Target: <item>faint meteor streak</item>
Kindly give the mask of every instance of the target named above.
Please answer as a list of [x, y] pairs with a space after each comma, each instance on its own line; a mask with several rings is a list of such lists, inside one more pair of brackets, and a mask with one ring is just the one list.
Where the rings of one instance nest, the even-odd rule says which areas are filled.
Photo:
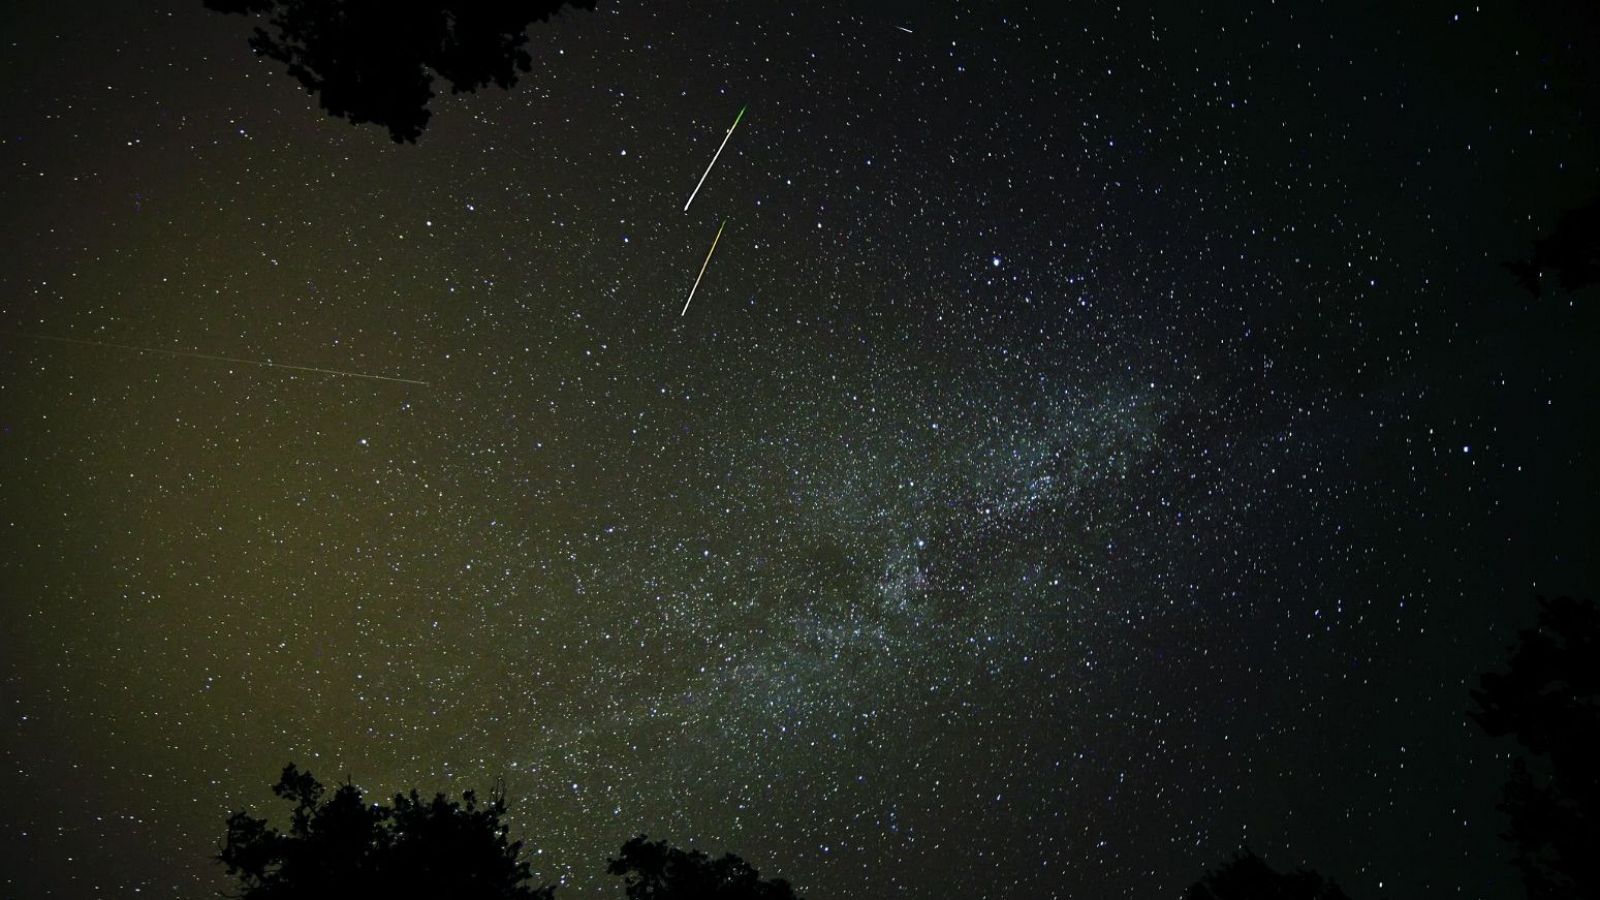
[[700, 189], [737, 126], [747, 108], [747, 105], [742, 107], [725, 136], [722, 142], [685, 205], [683, 209], [687, 210]]
[[0, 333], [18, 337], [84, 346], [117, 349], [133, 352], [163, 354], [168, 356], [299, 371], [353, 378], [358, 378], [424, 386], [429, 386], [429, 382], [389, 376], [232, 357], [194, 352], [57, 336], [17, 332], [5, 330]]
[[687, 311], [700, 282], [704, 275], [721, 234], [726, 223], [725, 219], [720, 226], [706, 257], [701, 269], [689, 294], [680, 316], [686, 315]]

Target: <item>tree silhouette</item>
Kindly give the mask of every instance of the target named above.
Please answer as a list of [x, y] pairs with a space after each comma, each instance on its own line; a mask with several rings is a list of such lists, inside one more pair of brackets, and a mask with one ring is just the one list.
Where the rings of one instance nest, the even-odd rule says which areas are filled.
[[1208, 871], [1202, 879], [1189, 887], [1185, 900], [1348, 900], [1347, 895], [1334, 883], [1311, 871], [1301, 869], [1288, 873], [1278, 873], [1251, 851], [1247, 850], [1214, 871]]
[[497, 792], [487, 806], [479, 806], [473, 791], [463, 794], [464, 806], [439, 794], [425, 802], [414, 789], [408, 796], [397, 794], [391, 807], [364, 802], [361, 790], [346, 782], [324, 800], [325, 788], [311, 775], [290, 764], [285, 768], [273, 793], [293, 803], [289, 832], [283, 834], [242, 810], [228, 818], [226, 843], [217, 858], [240, 883], [242, 900], [334, 900], [338, 898], [458, 898], [462, 900], [551, 900], [553, 887], [532, 887], [525, 884], [531, 877], [528, 865], [517, 858], [523, 843], [506, 841], [507, 827], [500, 821], [506, 810], [503, 794]]
[[623, 844], [620, 858], [609, 859], [608, 872], [625, 877], [626, 893], [629, 900], [799, 900], [789, 883], [782, 879], [762, 880], [757, 871], [735, 855], [727, 854], [714, 860], [701, 851], [685, 851], [672, 847], [661, 841], [651, 842], [642, 834]]
[[287, 64], [288, 70], [331, 115], [386, 126], [395, 142], [415, 142], [428, 122], [434, 72], [451, 83], [452, 93], [469, 92], [492, 82], [507, 89], [532, 68], [526, 31], [534, 20], [544, 21], [567, 5], [593, 10], [594, 0], [341, 0], [203, 0], [207, 9], [266, 18], [267, 28], [257, 26], [249, 43], [255, 52]]
[[1565, 211], [1560, 215], [1553, 231], [1535, 242], [1533, 255], [1528, 259], [1508, 261], [1503, 265], [1515, 275], [1519, 283], [1535, 297], [1543, 295], [1542, 272], [1554, 270], [1562, 289], [1569, 292], [1600, 283], [1600, 196], [1580, 208]]
[[1472, 696], [1478, 707], [1470, 715], [1492, 736], [1514, 735], [1531, 756], [1516, 760], [1499, 808], [1510, 816], [1510, 830], [1503, 836], [1511, 844], [1531, 900], [1592, 900], [1600, 895], [1600, 662], [1600, 610], [1593, 601], [1562, 597], [1551, 600], [1540, 598], [1539, 626], [1521, 632], [1508, 672], [1484, 674]]

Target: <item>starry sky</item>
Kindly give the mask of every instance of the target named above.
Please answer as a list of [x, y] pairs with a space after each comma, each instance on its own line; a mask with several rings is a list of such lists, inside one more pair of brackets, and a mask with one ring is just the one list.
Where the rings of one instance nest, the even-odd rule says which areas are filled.
[[[249, 55], [247, 22], [179, 2], [19, 3], [0, 11], [0, 218], [0, 782], [0, 892], [9, 897], [211, 896], [226, 882], [211, 862], [232, 809], [281, 812], [268, 791], [286, 761], [384, 794], [506, 785], [537, 876], [570, 897], [620, 896], [602, 860], [636, 832], [743, 857], [815, 898], [1169, 898], [1241, 847], [1335, 877], [1353, 897], [1519, 897], [1494, 805], [1509, 751], [1466, 720], [1467, 688], [1534, 616], [1533, 595], [1594, 592], [1598, 316], [1592, 293], [1531, 298], [1500, 266], [1600, 188], [1594, 16], [1577, 3], [756, 3], [611, 0], [533, 28], [534, 69], [512, 90], [442, 97], [416, 146], [325, 116], [278, 65]], [[741, 106], [749, 108], [689, 210], [682, 207]], [[386, 376], [414, 384], [251, 365], [242, 359]], [[679, 314], [714, 234], [726, 225], [691, 307]]]

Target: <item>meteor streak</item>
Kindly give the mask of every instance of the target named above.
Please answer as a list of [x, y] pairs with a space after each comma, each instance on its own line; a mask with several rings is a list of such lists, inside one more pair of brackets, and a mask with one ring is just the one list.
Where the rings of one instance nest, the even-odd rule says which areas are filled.
[[193, 352], [56, 336], [24, 333], [5, 330], [0, 333], [18, 337], [91, 347], [108, 348], [143, 353], [163, 354], [168, 356], [299, 371], [353, 378], [358, 378], [424, 386], [429, 386], [429, 382], [388, 376], [256, 360]]
[[705, 180], [740, 121], [748, 105], [742, 107], [725, 136], [722, 142], [685, 205], [684, 212], [688, 209]]
[[689, 305], [700, 282], [704, 275], [721, 234], [726, 223], [725, 219], [720, 226], [706, 257], [701, 269], [689, 294], [680, 316], [686, 315]]

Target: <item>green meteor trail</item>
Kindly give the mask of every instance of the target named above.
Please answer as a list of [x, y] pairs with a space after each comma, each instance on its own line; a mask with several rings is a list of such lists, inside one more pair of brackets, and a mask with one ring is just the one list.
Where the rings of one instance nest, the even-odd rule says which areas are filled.
[[725, 219], [719, 227], [700, 271], [689, 294], [680, 316], [686, 315], [688, 309], [695, 292], [707, 269], [709, 262], [726, 224]]
[[684, 212], [688, 209], [721, 153], [746, 111], [747, 105], [741, 107], [733, 123], [728, 130], [722, 142], [685, 205]]

